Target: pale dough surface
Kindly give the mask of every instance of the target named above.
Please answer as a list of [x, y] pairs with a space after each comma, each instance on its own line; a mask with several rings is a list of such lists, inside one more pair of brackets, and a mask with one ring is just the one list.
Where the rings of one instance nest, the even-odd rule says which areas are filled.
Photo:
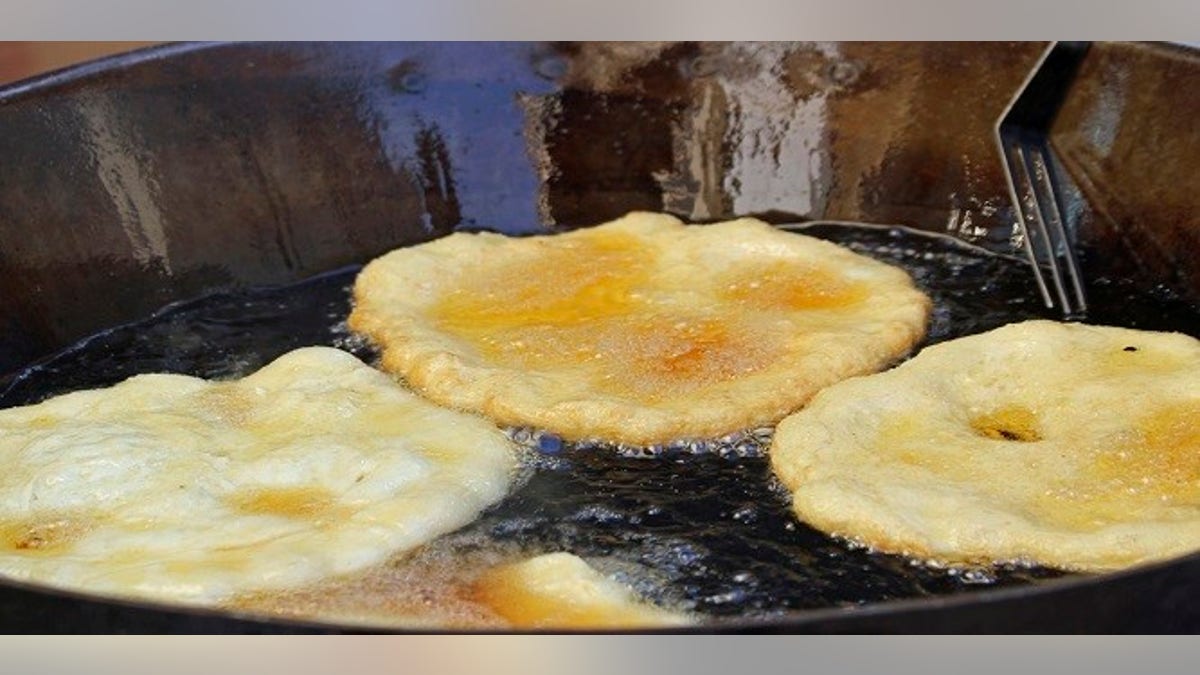
[[1200, 342], [1185, 335], [1032, 320], [930, 347], [891, 371], [845, 381], [820, 392], [807, 408], [785, 419], [778, 427], [770, 453], [774, 470], [791, 492], [799, 518], [822, 530], [856, 539], [876, 548], [951, 563], [1021, 560], [1074, 570], [1107, 570], [1180, 555], [1200, 548]]
[[244, 379], [218, 383], [180, 375], [139, 375], [109, 388], [71, 393], [33, 405], [0, 412], [0, 575], [89, 592], [199, 604], [216, 603], [237, 593], [293, 587], [364, 568], [461, 526], [506, 494], [517, 459], [504, 433], [484, 419], [436, 407], [346, 353], [331, 348], [313, 347], [292, 351]]
[[710, 225], [687, 225], [668, 215], [636, 213], [606, 224], [562, 234], [517, 238], [488, 233], [461, 233], [386, 254], [370, 263], [357, 278], [350, 326], [383, 346], [382, 365], [437, 403], [485, 414], [503, 424], [537, 426], [574, 440], [592, 438], [638, 444], [707, 437], [774, 422], [803, 405], [816, 391], [846, 377], [875, 371], [906, 353], [924, 335], [930, 304], [904, 271], [815, 238], [785, 232], [750, 218]]

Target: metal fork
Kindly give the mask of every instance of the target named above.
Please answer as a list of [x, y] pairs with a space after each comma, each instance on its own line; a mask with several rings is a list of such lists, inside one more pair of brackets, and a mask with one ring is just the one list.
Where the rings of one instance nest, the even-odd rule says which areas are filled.
[[[1044, 52], [1016, 95], [1003, 112], [995, 128], [997, 146], [1002, 157], [1010, 197], [1018, 218], [1018, 224], [1038, 287], [1047, 308], [1053, 308], [1057, 299], [1065, 318], [1083, 316], [1087, 308], [1081, 273], [1075, 255], [1074, 244], [1066, 228], [1060, 184], [1056, 176], [1047, 137], [1072, 81], [1090, 45], [1086, 42], [1053, 42]], [[1050, 283], [1045, 278], [1049, 271]]]

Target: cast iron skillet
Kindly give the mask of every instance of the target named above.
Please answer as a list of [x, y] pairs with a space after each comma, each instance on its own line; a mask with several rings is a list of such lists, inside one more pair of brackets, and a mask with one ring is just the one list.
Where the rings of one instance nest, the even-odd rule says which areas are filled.
[[[101, 328], [139, 318], [166, 304], [215, 290], [294, 281], [462, 228], [487, 228], [516, 234], [572, 227], [641, 208], [654, 209], [704, 201], [710, 219], [734, 215], [750, 186], [687, 184], [679, 156], [700, 150], [679, 142], [696, 127], [712, 66], [700, 59], [727, 47], [679, 45], [635, 58], [589, 45], [517, 44], [170, 45], [105, 60], [0, 89], [0, 157], [6, 158], [0, 183], [0, 373], [8, 373]], [[1046, 581], [1035, 585], [847, 608], [796, 612], [775, 620], [728, 620], [704, 630], [853, 632], [1156, 632], [1200, 630], [1200, 554], [1116, 574]], [[0, 586], [0, 627], [9, 632], [277, 632], [340, 631], [349, 627], [105, 600], [9, 582]], [[941, 190], [954, 188], [982, 203], [1003, 192], [996, 175], [984, 171], [969, 182], [936, 184], [901, 161], [860, 176], [836, 162], [826, 173], [826, 195], [863, 183], [892, 188], [856, 205], [818, 204], [806, 212], [764, 209], [758, 215], [777, 221], [833, 217], [864, 219], [893, 193], [912, 224], [944, 223]], [[783, 83], [835, 96], [865, 95], [888, 82], [860, 81], [858, 90], [842, 76]], [[973, 147], [924, 146], [911, 137], [903, 156], [935, 168]], [[981, 96], [977, 107], [962, 109], [953, 125], [991, 124], [992, 100]], [[903, 68], [929, 64], [929, 46], [887, 54]], [[832, 116], [816, 123], [841, 135], [864, 131], [853, 116]], [[997, 59], [994, 76], [1019, 82], [1025, 61]], [[878, 155], [895, 154], [897, 138], [874, 135]], [[725, 117], [723, 141], [752, 131]], [[719, 144], [706, 146], [727, 164], [735, 149]], [[867, 58], [855, 66], [869, 74], [887, 69]], [[969, 46], [973, 59], [990, 47]], [[613, 82], [605, 68], [627, 74]]]

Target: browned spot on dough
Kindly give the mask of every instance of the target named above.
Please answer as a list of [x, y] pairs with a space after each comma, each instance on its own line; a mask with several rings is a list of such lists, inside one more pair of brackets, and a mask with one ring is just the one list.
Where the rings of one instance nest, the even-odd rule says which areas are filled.
[[320, 488], [304, 487], [286, 487], [284, 488], [261, 488], [234, 495], [229, 500], [233, 507], [246, 514], [279, 516], [295, 518], [308, 518], [323, 515], [335, 505], [335, 496], [328, 491]]
[[1120, 484], [1129, 494], [1144, 493], [1152, 497], [1169, 501], [1194, 499], [1200, 495], [1200, 401], [1171, 405], [1141, 418], [1134, 427], [1135, 431], [1130, 442], [1108, 452], [1102, 452], [1089, 470], [1101, 481]]
[[3, 523], [0, 527], [4, 542], [11, 548], [19, 551], [30, 552], [58, 553], [83, 536], [92, 527], [88, 521], [69, 517], [55, 517], [51, 516], [43, 519]]
[[631, 593], [613, 592], [604, 587], [610, 582], [577, 559], [562, 561], [559, 556], [546, 556], [530, 560], [498, 566], [483, 573], [469, 589], [471, 598], [520, 628], [545, 627], [568, 628], [609, 627], [631, 627], [662, 622], [665, 613], [642, 603]]
[[[638, 288], [649, 283], [654, 251], [637, 238], [623, 233], [583, 232], [570, 238], [539, 241], [535, 267], [524, 260], [489, 268], [442, 297], [430, 312], [440, 329], [471, 342], [485, 361], [501, 366], [525, 369], [576, 367], [600, 391], [654, 401], [664, 396], [705, 387], [765, 368], [774, 353], [765, 340], [749, 338], [752, 330], [731, 319], [696, 316], [654, 305]], [[760, 309], [830, 308], [856, 302], [866, 295], [861, 288], [820, 270], [799, 270], [781, 263], [768, 268], [760, 286], [748, 276], [730, 279], [730, 295]], [[765, 271], [760, 267], [754, 270], [755, 279]]]
[[1200, 498], [1200, 401], [1167, 406], [1139, 418], [1125, 435], [1084, 450], [1090, 454], [1080, 466], [1078, 474], [1054, 487], [1036, 505], [1037, 514], [1047, 521], [1086, 531], [1137, 518], [1144, 512], [1156, 519], [1164, 518], [1164, 507], [1177, 506], [1192, 512]]
[[835, 271], [826, 268], [800, 264], [788, 261], [775, 261], [768, 264], [737, 272], [726, 279], [723, 294], [726, 299], [743, 303], [760, 310], [812, 310], [835, 309], [852, 306], [866, 300], [867, 292], [863, 284], [851, 281]]
[[1035, 414], [1027, 408], [1019, 406], [1004, 406], [992, 412], [977, 416], [970, 421], [971, 427], [979, 434], [995, 440], [1000, 440], [1024, 442], [1035, 442], [1043, 439], [1038, 427], [1038, 420]]
[[764, 349], [765, 339], [758, 344], [727, 320], [707, 317], [672, 320], [671, 317], [661, 317], [661, 321], [642, 325], [622, 335], [613, 335], [612, 345], [605, 345], [612, 353], [610, 363], [613, 376], [610, 382], [618, 388], [646, 394], [657, 391], [669, 393], [709, 386], [760, 370], [770, 363], [769, 351]]
[[568, 327], [592, 320], [625, 314], [633, 303], [631, 296], [634, 287], [645, 278], [648, 266], [638, 238], [623, 234], [586, 234], [570, 238], [537, 240], [526, 245], [539, 247], [535, 255], [480, 270], [444, 296], [429, 311], [439, 328], [475, 343], [491, 356], [498, 355], [488, 347], [487, 337], [538, 326]]

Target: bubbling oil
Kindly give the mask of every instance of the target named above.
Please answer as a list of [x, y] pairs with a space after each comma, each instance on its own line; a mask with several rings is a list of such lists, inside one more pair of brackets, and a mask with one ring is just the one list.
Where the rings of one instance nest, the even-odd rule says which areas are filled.
[[[548, 552], [568, 551], [626, 583], [652, 602], [712, 621], [770, 621], [800, 610], [861, 605], [889, 600], [961, 593], [984, 588], [1038, 583], [1063, 573], [1022, 564], [951, 570], [869, 550], [816, 531], [795, 520], [785, 492], [771, 474], [766, 454], [772, 430], [760, 427], [710, 439], [686, 439], [647, 448], [588, 441], [571, 443], [535, 429], [509, 429], [510, 436], [522, 449], [522, 478], [510, 496], [463, 529], [363, 573], [283, 594], [237, 597], [233, 608], [362, 626], [477, 628], [504, 627], [498, 616], [471, 600], [466, 589], [488, 567]], [[173, 372], [220, 380], [246, 375], [288, 351], [307, 345], [334, 345], [372, 364], [379, 356], [371, 345], [345, 328], [357, 267], [339, 270], [293, 285], [221, 293], [174, 305], [140, 321], [106, 330], [0, 381], [0, 407], [28, 404], [72, 390], [108, 386], [138, 373]], [[1026, 263], [966, 246], [955, 240], [901, 229], [829, 225], [804, 228], [806, 232], [906, 269], [934, 302], [928, 335], [919, 347], [1033, 318], [1058, 318], [1043, 307]], [[1200, 335], [1200, 311], [1166, 292], [1145, 294], [1124, 283], [1098, 279], [1090, 282], [1091, 322]]]

